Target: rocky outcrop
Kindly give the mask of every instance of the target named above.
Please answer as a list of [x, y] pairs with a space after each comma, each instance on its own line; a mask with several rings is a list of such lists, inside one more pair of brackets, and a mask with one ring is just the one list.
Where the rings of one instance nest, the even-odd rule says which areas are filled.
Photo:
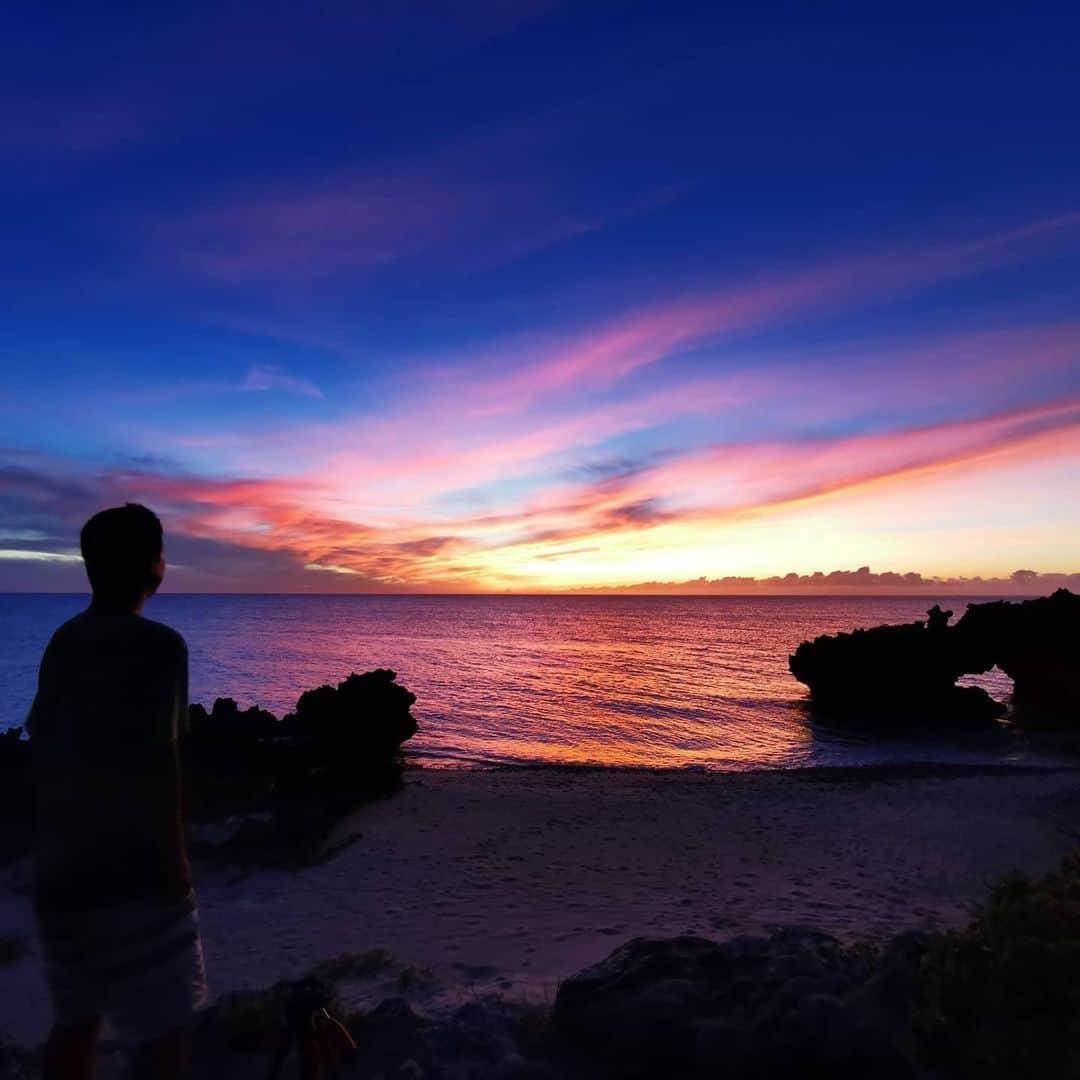
[[[922, 1076], [902, 1050], [919, 994], [918, 971], [926, 940], [922, 934], [904, 934], [880, 953], [865, 947], [846, 948], [827, 934], [803, 927], [785, 927], [768, 936], [741, 936], [722, 942], [687, 936], [669, 939], [635, 939], [618, 948], [603, 961], [562, 982], [552, 1010], [490, 994], [456, 1008], [418, 1011], [406, 997], [390, 997], [363, 1014], [337, 1009], [359, 1048], [342, 1075], [362, 1080], [385, 1078], [441, 1080], [664, 1080], [731, 1076], [752, 1080], [829, 1077], [886, 1080]], [[197, 1073], [205, 1078], [259, 1076], [279, 1037], [288, 983], [272, 989], [222, 998], [206, 1020], [196, 1045]]]
[[285, 734], [314, 741], [323, 755], [336, 761], [341, 753], [354, 763], [389, 757], [397, 753], [401, 745], [417, 732], [417, 724], [409, 711], [416, 700], [415, 695], [396, 683], [396, 673], [386, 669], [379, 669], [360, 675], [353, 673], [335, 688], [327, 685], [302, 693], [295, 710], [281, 721]]
[[[323, 686], [300, 695], [295, 711], [280, 720], [258, 706], [241, 710], [233, 699], [219, 698], [209, 710], [198, 704], [190, 706], [188, 730], [182, 734], [180, 746], [186, 813], [191, 825], [191, 848], [195, 855], [256, 865], [302, 866], [322, 859], [350, 839], [335, 833], [339, 821], [362, 804], [397, 791], [402, 783], [402, 746], [418, 729], [411, 711], [416, 696], [396, 682], [395, 671], [383, 669], [350, 675], [336, 686]], [[0, 865], [17, 860], [31, 851], [35, 800], [32, 766], [32, 743], [17, 729], [0, 734]], [[97, 734], [103, 752], [108, 752], [118, 736], [105, 729]]]
[[955, 686], [960, 675], [982, 673], [997, 665], [1014, 680], [1014, 719], [1029, 724], [1076, 723], [1080, 718], [1080, 598], [1062, 588], [1049, 597], [1016, 603], [998, 602], [971, 605], [956, 625], [948, 625], [952, 613], [933, 606], [926, 621], [856, 630], [803, 642], [788, 661], [792, 674], [809, 687], [814, 707], [871, 722], [915, 716], [937, 722], [986, 723], [1006, 713], [1005, 707], [978, 688]]
[[888, 1026], [882, 1022], [870, 981], [879, 967], [868, 950], [846, 949], [826, 933], [792, 926], [768, 936], [742, 936], [721, 943], [694, 937], [631, 940], [598, 964], [563, 982], [556, 999], [553, 1019], [560, 1032], [587, 1053], [599, 1059], [608, 1074], [623, 1077], [808, 1076], [900, 1078], [915, 1075]]
[[1080, 596], [1061, 588], [1050, 596], [1017, 603], [1003, 601], [971, 605], [955, 627], [958, 654], [975, 670], [986, 670], [995, 664], [1014, 681], [1013, 702], [1016, 718], [1023, 723], [1064, 725], [1080, 723]]
[[218, 699], [211, 710], [192, 705], [190, 730], [184, 741], [184, 774], [190, 818], [197, 824], [215, 823], [214, 827], [195, 830], [195, 853], [253, 864], [304, 865], [326, 857], [336, 822], [361, 804], [399, 789], [401, 781], [401, 747], [418, 729], [410, 710], [416, 696], [397, 683], [394, 671], [381, 669], [360, 675], [352, 674], [335, 687], [324, 686], [301, 695], [295, 711], [279, 721], [270, 713], [255, 707], [241, 711], [232, 699]]

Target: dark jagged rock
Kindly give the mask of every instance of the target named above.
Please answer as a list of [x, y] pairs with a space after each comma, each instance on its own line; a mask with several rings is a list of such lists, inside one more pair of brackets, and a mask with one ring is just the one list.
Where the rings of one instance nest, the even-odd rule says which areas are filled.
[[0, 734], [0, 865], [5, 865], [26, 855], [31, 849], [35, 800], [31, 763], [30, 743], [22, 738], [22, 728], [14, 728]]
[[955, 628], [959, 649], [966, 663], [980, 665], [972, 670], [986, 670], [995, 664], [1014, 681], [1013, 702], [1018, 719], [1026, 723], [1073, 724], [1080, 720], [1080, 596], [1060, 588], [1050, 596], [1017, 603], [1001, 601], [970, 606]]
[[968, 672], [958, 656], [948, 629], [935, 619], [930, 626], [921, 621], [903, 625], [889, 625], [820, 637], [800, 645], [789, 661], [791, 673], [810, 688], [813, 705], [828, 711], [863, 715], [871, 721], [915, 713], [934, 719], [976, 722], [991, 721], [1004, 714], [1005, 708], [979, 688], [957, 688], [956, 678]]
[[396, 682], [396, 673], [387, 669], [378, 669], [361, 675], [352, 674], [335, 688], [327, 685], [303, 693], [299, 698], [295, 712], [287, 715], [282, 722], [285, 733], [314, 739], [328, 755], [346, 754], [353, 758], [380, 758], [395, 754], [401, 745], [417, 732], [417, 724], [409, 711], [416, 700], [416, 696]]
[[231, 742], [247, 745], [260, 739], [274, 738], [281, 734], [279, 723], [273, 714], [254, 705], [242, 711], [232, 698], [217, 698], [209, 714], [202, 704], [191, 704], [189, 712], [189, 733], [194, 739], [207, 738], [219, 742]]
[[[255, 865], [305, 865], [327, 857], [338, 821], [364, 803], [394, 793], [402, 784], [402, 746], [418, 729], [410, 711], [416, 696], [397, 683], [394, 671], [382, 669], [348, 677], [336, 687], [324, 686], [301, 695], [295, 711], [280, 721], [271, 713], [255, 706], [242, 711], [232, 699], [219, 697], [209, 711], [199, 703], [190, 707], [189, 724], [180, 744], [187, 816], [192, 825], [192, 853]], [[32, 742], [22, 738], [21, 728], [0, 733], [0, 866], [29, 854], [32, 847], [35, 796], [32, 767]], [[95, 735], [94, 745], [104, 753], [123, 753], [118, 734], [105, 729]]]
[[393, 793], [401, 784], [401, 747], [418, 729], [410, 711], [416, 696], [396, 683], [396, 673], [382, 669], [361, 675], [352, 674], [336, 687], [324, 686], [301, 695], [295, 712], [278, 721], [270, 712], [254, 707], [241, 711], [232, 699], [218, 699], [209, 713], [200, 705], [191, 706], [190, 729], [184, 741], [184, 774], [191, 820], [199, 823], [230, 821], [224, 840], [209, 842], [207, 829], [196, 837], [196, 852], [257, 865], [305, 865], [324, 857], [335, 822], [365, 802]]
[[720, 943], [691, 936], [665, 940], [633, 939], [606, 959], [562, 983], [555, 1001], [554, 1020], [560, 1032], [599, 1061], [610, 1075], [627, 1077], [736, 1075], [742, 1077], [809, 1076], [901, 1078], [915, 1075], [891, 1034], [860, 1004], [856, 992], [865, 985], [875, 966], [864, 950], [845, 949], [828, 934], [792, 926], [767, 937], [739, 937]]
[[232, 815], [254, 813], [271, 798], [280, 768], [275, 760], [280, 754], [278, 742], [282, 734], [280, 723], [272, 714], [256, 707], [241, 711], [231, 698], [218, 698], [209, 712], [200, 704], [190, 706], [189, 730], [181, 741], [189, 817], [196, 822], [215, 821]]
[[816, 708], [871, 720], [916, 716], [940, 722], [987, 723], [1008, 711], [979, 688], [955, 686], [960, 675], [982, 673], [997, 665], [1014, 680], [1015, 719], [1027, 723], [1075, 723], [1080, 717], [1080, 598], [1062, 588], [1049, 597], [1016, 603], [1002, 601], [971, 605], [956, 625], [948, 626], [951, 613], [935, 605], [928, 613], [928, 620], [824, 636], [802, 643], [788, 661], [792, 675], [808, 686]]

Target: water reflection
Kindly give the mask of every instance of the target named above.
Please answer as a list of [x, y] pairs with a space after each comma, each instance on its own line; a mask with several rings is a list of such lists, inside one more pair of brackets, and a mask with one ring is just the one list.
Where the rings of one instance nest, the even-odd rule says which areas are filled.
[[[415, 712], [422, 730], [410, 746], [423, 763], [583, 763], [652, 767], [772, 768], [927, 756], [927, 747], [866, 738], [822, 724], [805, 713], [803, 689], [787, 672], [788, 654], [805, 638], [873, 624], [924, 618], [928, 601], [908, 598], [680, 598], [185, 596], [158, 597], [150, 614], [177, 627], [190, 641], [192, 698], [209, 703], [220, 694], [286, 713], [304, 689], [376, 666], [392, 667], [419, 698]], [[0, 666], [9, 674], [16, 705], [28, 706], [40, 650], [55, 625], [80, 605], [75, 597], [8, 597], [0, 601], [22, 651], [0, 644]], [[932, 753], [960, 758], [1016, 753], [1007, 738], [1005, 747], [978, 742], [936, 743]], [[942, 598], [960, 617], [966, 602]], [[22, 712], [2, 719], [20, 723]]]

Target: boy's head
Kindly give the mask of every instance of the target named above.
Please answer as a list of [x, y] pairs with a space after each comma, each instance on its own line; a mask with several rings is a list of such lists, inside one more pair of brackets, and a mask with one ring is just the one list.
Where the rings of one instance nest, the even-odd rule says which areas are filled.
[[123, 506], [106, 509], [96, 514], [87, 521], [80, 534], [80, 546], [87, 573], [95, 599], [113, 606], [136, 608], [157, 590], [164, 576], [163, 533], [161, 522], [151, 510], [139, 504], [128, 503]]

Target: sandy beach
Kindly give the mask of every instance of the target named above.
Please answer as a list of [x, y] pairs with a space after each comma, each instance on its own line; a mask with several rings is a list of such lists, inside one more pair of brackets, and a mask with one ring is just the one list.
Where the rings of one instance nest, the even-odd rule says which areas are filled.
[[[733, 774], [535, 768], [488, 771], [409, 770], [404, 791], [361, 812], [341, 827], [363, 835], [328, 863], [296, 873], [197, 868], [207, 963], [214, 994], [269, 985], [343, 951], [386, 950], [367, 974], [345, 984], [351, 1002], [363, 1007], [403, 991], [422, 1009], [436, 1010], [492, 989], [511, 998], [551, 999], [559, 981], [633, 936], [693, 933], [715, 938], [792, 923], [812, 924], [845, 940], [879, 941], [903, 929], [961, 924], [994, 880], [1009, 870], [1044, 871], [1080, 838], [1080, 771], [902, 767]], [[40, 966], [34, 955], [0, 972], [0, 998], [5, 1004], [0, 1030], [24, 1044], [36, 1044], [46, 1032], [49, 1010]], [[5, 933], [34, 937], [23, 866], [14, 868], [0, 897], [0, 921]]]

